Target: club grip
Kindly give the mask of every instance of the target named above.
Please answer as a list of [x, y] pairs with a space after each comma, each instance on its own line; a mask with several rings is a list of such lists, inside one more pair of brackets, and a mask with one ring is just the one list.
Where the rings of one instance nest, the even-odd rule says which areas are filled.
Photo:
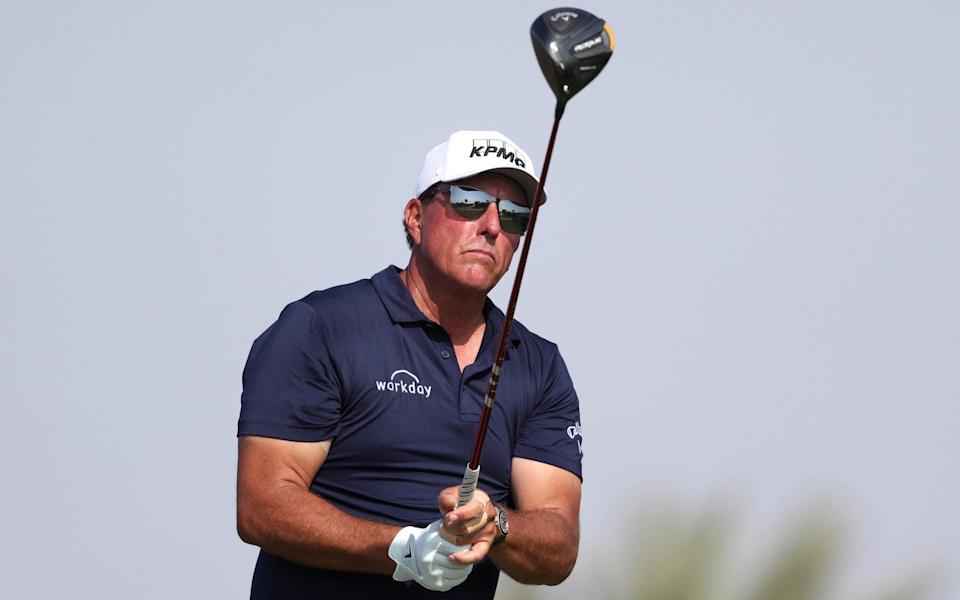
[[477, 486], [480, 470], [479, 466], [475, 469], [471, 469], [468, 463], [465, 469], [463, 479], [461, 484], [458, 502], [457, 506], [460, 507], [471, 501]]

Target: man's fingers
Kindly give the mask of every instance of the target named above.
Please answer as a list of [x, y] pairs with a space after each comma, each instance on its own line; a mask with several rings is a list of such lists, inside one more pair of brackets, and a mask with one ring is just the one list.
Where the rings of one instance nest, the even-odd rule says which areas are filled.
[[[456, 536], [452, 541], [453, 544], [463, 547], [468, 547], [481, 541], [492, 541], [495, 537], [496, 533], [495, 526], [492, 522], [488, 522], [484, 527], [472, 532]], [[452, 554], [457, 551], [453, 551], [448, 554]]]
[[478, 520], [486, 511], [488, 500], [485, 496], [482, 498], [475, 498], [461, 507], [457, 508], [446, 515], [451, 524], [465, 521]]
[[451, 554], [449, 558], [459, 564], [466, 565], [477, 563], [485, 557], [489, 551], [490, 547], [490, 542], [486, 540], [479, 540], [472, 545], [470, 549], [459, 553]]
[[[442, 538], [451, 544], [456, 544], [456, 540], [460, 534], [456, 532], [450, 530], [447, 525], [443, 524], [442, 523], [438, 533]], [[445, 552], [446, 555], [457, 550], [449, 552]]]
[[442, 513], [446, 514], [453, 512], [458, 514], [457, 520], [463, 519], [464, 520], [476, 517], [486, 508], [490, 501], [489, 496], [484, 491], [479, 489], [475, 490], [473, 498], [462, 507], [457, 507], [457, 503], [459, 499], [459, 486], [454, 486], [444, 489], [438, 496], [438, 504]]
[[484, 521], [482, 516], [477, 518], [464, 521], [455, 521], [448, 524], [445, 520], [444, 527], [445, 535], [456, 537], [460, 537], [473, 534], [483, 529], [488, 523], [488, 521]]
[[448, 488], [442, 491], [438, 499], [438, 503], [442, 512], [447, 513], [455, 509], [459, 495], [458, 493], [459, 487], [451, 487], [453, 488]]
[[476, 498], [459, 508], [446, 514], [443, 519], [444, 528], [447, 532], [457, 536], [464, 536], [473, 534], [483, 529], [491, 521], [489, 499], [484, 493], [483, 496]]

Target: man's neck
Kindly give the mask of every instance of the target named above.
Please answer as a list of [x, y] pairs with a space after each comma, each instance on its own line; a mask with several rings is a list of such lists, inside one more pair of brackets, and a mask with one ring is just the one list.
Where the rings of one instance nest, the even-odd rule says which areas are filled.
[[402, 281], [407, 288], [420, 311], [429, 319], [441, 325], [448, 334], [455, 345], [465, 343], [473, 337], [484, 325], [483, 309], [486, 295], [473, 290], [452, 287], [440, 274], [427, 267], [421, 266], [417, 260], [412, 258], [406, 269], [399, 274]]

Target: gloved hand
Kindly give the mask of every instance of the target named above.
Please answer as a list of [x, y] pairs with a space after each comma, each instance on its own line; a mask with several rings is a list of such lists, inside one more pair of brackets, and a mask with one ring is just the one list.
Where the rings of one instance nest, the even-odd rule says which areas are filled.
[[387, 554], [398, 565], [392, 577], [398, 581], [414, 580], [422, 586], [433, 591], [446, 591], [464, 582], [472, 570], [472, 565], [461, 565], [451, 560], [448, 555], [467, 550], [470, 546], [458, 546], [444, 540], [439, 534], [441, 521], [437, 520], [424, 528], [408, 526], [400, 530], [391, 543]]

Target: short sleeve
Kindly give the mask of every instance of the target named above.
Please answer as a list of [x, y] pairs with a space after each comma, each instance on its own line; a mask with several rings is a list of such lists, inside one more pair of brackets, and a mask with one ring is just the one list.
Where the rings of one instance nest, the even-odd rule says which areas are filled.
[[582, 480], [582, 439], [578, 398], [566, 366], [561, 356], [556, 352], [547, 375], [542, 396], [522, 426], [517, 444], [514, 449], [514, 456], [542, 462], [565, 469], [573, 473]]
[[298, 300], [284, 308], [277, 321], [255, 340], [243, 372], [243, 388], [238, 429], [238, 436], [253, 435], [308, 442], [324, 441], [336, 437], [339, 427], [341, 399], [340, 384], [329, 346], [329, 338], [320, 317], [311, 305]]

